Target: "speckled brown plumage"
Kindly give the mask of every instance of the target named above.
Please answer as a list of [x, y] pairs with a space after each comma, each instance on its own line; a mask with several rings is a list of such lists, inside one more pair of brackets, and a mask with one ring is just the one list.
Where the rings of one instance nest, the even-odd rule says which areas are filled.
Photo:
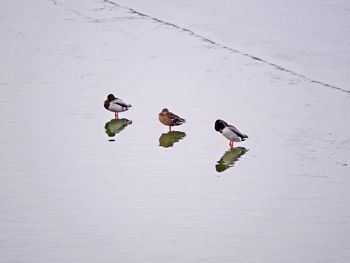
[[162, 112], [159, 113], [159, 121], [163, 124], [167, 126], [169, 126], [169, 129], [170, 131], [172, 126], [177, 126], [183, 124], [185, 121], [186, 120], [182, 118], [171, 112], [170, 113], [168, 109], [163, 109]]

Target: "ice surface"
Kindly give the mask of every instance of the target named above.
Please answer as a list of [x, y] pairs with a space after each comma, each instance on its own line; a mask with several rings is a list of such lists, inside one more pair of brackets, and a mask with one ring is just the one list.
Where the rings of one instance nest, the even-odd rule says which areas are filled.
[[[213, 28], [204, 28], [201, 24], [208, 15], [209, 2], [200, 2], [196, 16], [190, 16], [196, 1], [167, 1], [167, 5], [158, 6], [155, 1], [120, 1], [121, 7], [108, 1], [15, 1], [5, 0], [0, 2], [1, 57], [0, 80], [0, 254], [1, 262], [151, 262], [267, 262], [329, 262], [348, 263], [350, 258], [349, 162], [350, 150], [349, 120], [350, 96], [343, 85], [341, 91], [309, 80], [324, 81], [338, 87], [344, 80], [341, 70], [336, 75], [328, 65], [312, 76], [313, 57], [308, 55], [301, 64], [295, 59], [295, 68], [283, 64], [290, 72], [243, 54], [251, 52], [231, 41], [234, 28], [221, 35], [221, 20], [230, 9], [244, 4], [226, 2], [221, 9], [212, 9], [214, 19], [207, 23]], [[248, 135], [249, 139], [237, 145], [246, 149], [237, 162], [228, 152], [228, 141], [214, 130], [215, 119], [224, 119]], [[171, 147], [161, 147], [167, 128], [159, 123], [158, 114], [165, 106], [188, 121], [175, 129], [182, 135]], [[111, 120], [114, 115], [103, 108], [103, 101], [108, 93], [113, 93], [134, 106], [119, 116], [133, 122], [126, 127]], [[274, 42], [279, 54], [290, 56], [289, 48]], [[268, 61], [272, 55], [263, 48], [259, 54], [251, 53]], [[221, 173], [216, 170], [218, 161], [232, 166]], [[343, 43], [329, 54], [332, 62]], [[250, 48], [254, 49], [261, 38], [255, 38]], [[291, 10], [309, 6], [310, 0]], [[270, 30], [274, 30], [272, 24], [261, 24]], [[269, 6], [281, 8], [274, 0]], [[333, 16], [334, 21], [341, 21], [341, 16]], [[249, 9], [245, 13], [249, 18], [253, 11]], [[338, 68], [345, 69], [339, 60]], [[310, 75], [304, 69], [310, 67]]]
[[283, 67], [312, 79], [345, 89], [350, 91], [350, 2], [342, 0], [312, 0], [307, 1], [283, 0], [272, 0], [268, 2], [256, 0], [238, 1], [224, 0], [212, 1], [194, 0], [190, 1], [138, 0], [121, 0], [116, 2], [122, 5], [135, 8], [140, 11], [194, 31], [219, 43], [260, 58]]

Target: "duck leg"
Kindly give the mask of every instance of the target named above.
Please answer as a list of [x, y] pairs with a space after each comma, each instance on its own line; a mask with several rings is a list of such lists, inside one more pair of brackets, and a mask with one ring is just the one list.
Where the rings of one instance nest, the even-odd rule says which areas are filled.
[[169, 126], [169, 132], [171, 132], [171, 126]]
[[115, 119], [116, 119], [120, 118], [118, 116], [118, 112], [115, 112]]
[[229, 145], [231, 149], [234, 147], [234, 142], [232, 141], [230, 141]]

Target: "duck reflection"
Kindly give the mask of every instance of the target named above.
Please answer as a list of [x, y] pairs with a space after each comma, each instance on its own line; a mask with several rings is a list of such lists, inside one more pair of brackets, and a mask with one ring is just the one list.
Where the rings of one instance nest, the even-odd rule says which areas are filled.
[[113, 137], [117, 134], [119, 133], [129, 125], [132, 124], [132, 121], [124, 118], [120, 119], [113, 119], [105, 124], [105, 131], [108, 136], [109, 137]]
[[241, 156], [248, 152], [248, 149], [247, 149], [243, 147], [235, 147], [237, 148], [233, 148], [225, 152], [219, 161], [217, 162], [216, 167], [215, 166], [217, 172], [222, 172], [233, 166], [235, 162], [239, 160]]
[[166, 148], [171, 147], [177, 142], [184, 138], [186, 135], [186, 133], [179, 131], [168, 131], [170, 132], [161, 134], [160, 138], [159, 139], [159, 145]]

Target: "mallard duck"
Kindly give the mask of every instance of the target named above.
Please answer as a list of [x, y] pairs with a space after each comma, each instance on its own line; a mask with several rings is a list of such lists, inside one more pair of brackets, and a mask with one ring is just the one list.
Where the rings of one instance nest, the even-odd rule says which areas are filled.
[[107, 97], [107, 98], [104, 103], [104, 107], [108, 110], [115, 113], [115, 119], [118, 119], [118, 113], [121, 112], [127, 111], [132, 105], [126, 103], [122, 100], [118, 98], [116, 98], [113, 94], [109, 94]]
[[169, 126], [169, 131], [171, 131], [171, 127], [173, 126], [177, 126], [182, 124], [185, 123], [185, 119], [181, 118], [168, 110], [169, 109], [164, 108], [159, 114], [159, 121], [163, 124], [167, 126]]
[[215, 130], [223, 134], [223, 136], [227, 138], [230, 142], [229, 145], [232, 149], [234, 145], [234, 142], [238, 142], [243, 141], [248, 138], [248, 136], [240, 132], [235, 126], [231, 125], [230, 125], [224, 121], [217, 119], [215, 123]]

